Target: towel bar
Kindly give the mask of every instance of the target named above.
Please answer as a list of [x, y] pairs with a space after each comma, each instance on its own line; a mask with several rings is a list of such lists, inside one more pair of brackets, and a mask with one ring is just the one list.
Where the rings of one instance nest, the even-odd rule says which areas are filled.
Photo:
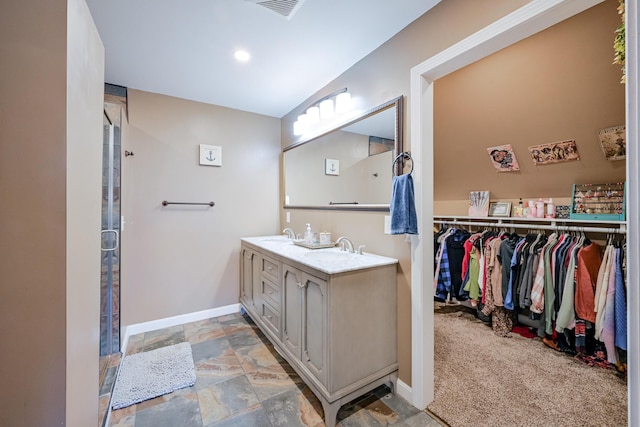
[[216, 204], [212, 201], [208, 202], [171, 202], [164, 200], [166, 201], [162, 201], [162, 205], [164, 206], [171, 205], [204, 205], [213, 206]]

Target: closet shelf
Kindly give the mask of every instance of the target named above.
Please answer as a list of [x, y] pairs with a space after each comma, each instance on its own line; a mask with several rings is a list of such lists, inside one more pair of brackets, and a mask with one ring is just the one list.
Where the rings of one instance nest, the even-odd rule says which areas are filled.
[[516, 217], [481, 217], [438, 215], [433, 215], [434, 224], [442, 224], [466, 226], [494, 227], [520, 229], [534, 229], [560, 231], [591, 232], [595, 233], [626, 234], [626, 221], [614, 220], [580, 220], [565, 218], [538, 218]]

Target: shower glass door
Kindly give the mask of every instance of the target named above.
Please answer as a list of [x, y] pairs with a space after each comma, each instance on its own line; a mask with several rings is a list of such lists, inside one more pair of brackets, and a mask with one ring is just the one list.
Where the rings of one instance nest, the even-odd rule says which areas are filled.
[[113, 124], [105, 113], [103, 131], [103, 159], [102, 192], [101, 269], [101, 302], [100, 325], [100, 357], [119, 352], [120, 340], [120, 250], [119, 242], [120, 238], [120, 127]]

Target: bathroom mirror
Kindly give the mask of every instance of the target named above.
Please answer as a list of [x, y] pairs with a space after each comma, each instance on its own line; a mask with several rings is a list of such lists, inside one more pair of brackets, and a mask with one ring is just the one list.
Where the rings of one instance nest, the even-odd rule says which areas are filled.
[[285, 208], [292, 209], [388, 210], [391, 194], [394, 158], [402, 149], [403, 95], [360, 115], [334, 129], [329, 130], [318, 136], [298, 142], [284, 149], [285, 191]]

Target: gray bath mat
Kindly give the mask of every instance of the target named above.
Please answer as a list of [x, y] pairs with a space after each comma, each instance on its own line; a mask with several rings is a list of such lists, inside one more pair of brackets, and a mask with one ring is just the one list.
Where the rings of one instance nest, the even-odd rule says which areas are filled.
[[111, 409], [118, 409], [132, 405], [176, 390], [194, 385], [196, 378], [191, 346], [187, 342], [154, 350], [125, 356], [121, 364], [111, 400]]

